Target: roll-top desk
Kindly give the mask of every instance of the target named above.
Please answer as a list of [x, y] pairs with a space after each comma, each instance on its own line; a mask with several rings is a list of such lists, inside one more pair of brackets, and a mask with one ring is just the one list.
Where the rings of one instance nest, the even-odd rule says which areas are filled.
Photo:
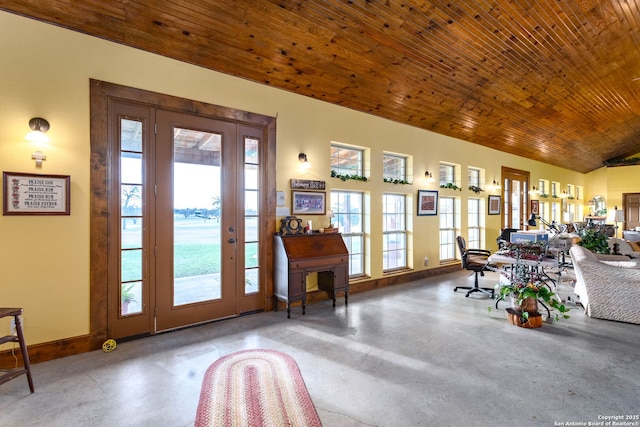
[[274, 235], [274, 310], [277, 310], [279, 300], [286, 302], [287, 306], [287, 317], [290, 318], [291, 302], [302, 301], [302, 312], [304, 316], [306, 309], [306, 277], [309, 273], [318, 272], [318, 288], [329, 293], [335, 308], [336, 300], [336, 294], [344, 291], [345, 297], [345, 305], [348, 305], [349, 269], [349, 254], [341, 235], [337, 233], [326, 234], [320, 233], [315, 234], [287, 235]]

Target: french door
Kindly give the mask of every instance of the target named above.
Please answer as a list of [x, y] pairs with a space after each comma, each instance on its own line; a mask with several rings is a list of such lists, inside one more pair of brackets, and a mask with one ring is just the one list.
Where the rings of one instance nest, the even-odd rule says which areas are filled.
[[502, 167], [503, 197], [504, 202], [503, 219], [502, 224], [503, 228], [512, 228], [520, 230], [525, 229], [529, 215], [529, 192], [530, 172], [504, 167]]
[[109, 337], [116, 338], [148, 334], [265, 309], [265, 258], [260, 256], [261, 232], [261, 183], [265, 145], [263, 128], [231, 121], [122, 102], [113, 102], [111, 117], [111, 165], [112, 175], [110, 209], [112, 216], [109, 237], [110, 280], [108, 284], [109, 308], [108, 321]]

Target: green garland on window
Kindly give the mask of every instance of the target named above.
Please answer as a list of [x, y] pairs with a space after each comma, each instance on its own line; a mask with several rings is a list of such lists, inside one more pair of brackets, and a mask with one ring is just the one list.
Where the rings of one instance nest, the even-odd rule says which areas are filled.
[[410, 184], [410, 182], [406, 180], [402, 179], [398, 179], [388, 178], [384, 177], [386, 178], [383, 178], [383, 182], [395, 184], [404, 184], [402, 185]]
[[342, 180], [343, 181], [352, 180], [361, 181], [365, 182], [368, 181], [368, 178], [364, 176], [356, 175], [342, 174], [338, 174], [335, 170], [331, 170], [331, 177], [334, 178], [338, 178]]
[[483, 189], [478, 186], [477, 186], [472, 185], [467, 188], [477, 194], [484, 191]]
[[440, 188], [443, 188], [457, 190], [462, 191], [462, 188], [453, 183], [448, 183], [440, 185]]

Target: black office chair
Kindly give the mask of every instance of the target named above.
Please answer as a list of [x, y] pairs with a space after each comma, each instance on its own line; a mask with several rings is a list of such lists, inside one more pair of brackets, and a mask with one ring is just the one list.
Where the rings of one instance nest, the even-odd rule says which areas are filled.
[[471, 293], [478, 292], [488, 295], [493, 299], [494, 297], [494, 288], [487, 288], [479, 287], [479, 280], [478, 275], [484, 276], [484, 271], [495, 271], [496, 265], [490, 263], [488, 259], [491, 254], [490, 251], [482, 249], [467, 249], [465, 239], [461, 236], [457, 236], [456, 240], [460, 251], [461, 257], [462, 267], [467, 270], [473, 271], [475, 275], [475, 282], [473, 287], [469, 286], [458, 286], [454, 288], [454, 293], [459, 289], [464, 289], [469, 290], [464, 297], [468, 297]]

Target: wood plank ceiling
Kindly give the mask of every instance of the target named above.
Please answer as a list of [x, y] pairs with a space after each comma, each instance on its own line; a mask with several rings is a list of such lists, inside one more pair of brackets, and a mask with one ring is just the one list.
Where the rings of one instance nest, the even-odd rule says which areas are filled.
[[[538, 0], [398, 1], [160, 0], [0, 0], [0, 9], [30, 17], [176, 59], [496, 149], [581, 172], [598, 169], [606, 160], [640, 154], [640, 79], [640, 44], [640, 0]], [[428, 138], [415, 144], [430, 144]]]

